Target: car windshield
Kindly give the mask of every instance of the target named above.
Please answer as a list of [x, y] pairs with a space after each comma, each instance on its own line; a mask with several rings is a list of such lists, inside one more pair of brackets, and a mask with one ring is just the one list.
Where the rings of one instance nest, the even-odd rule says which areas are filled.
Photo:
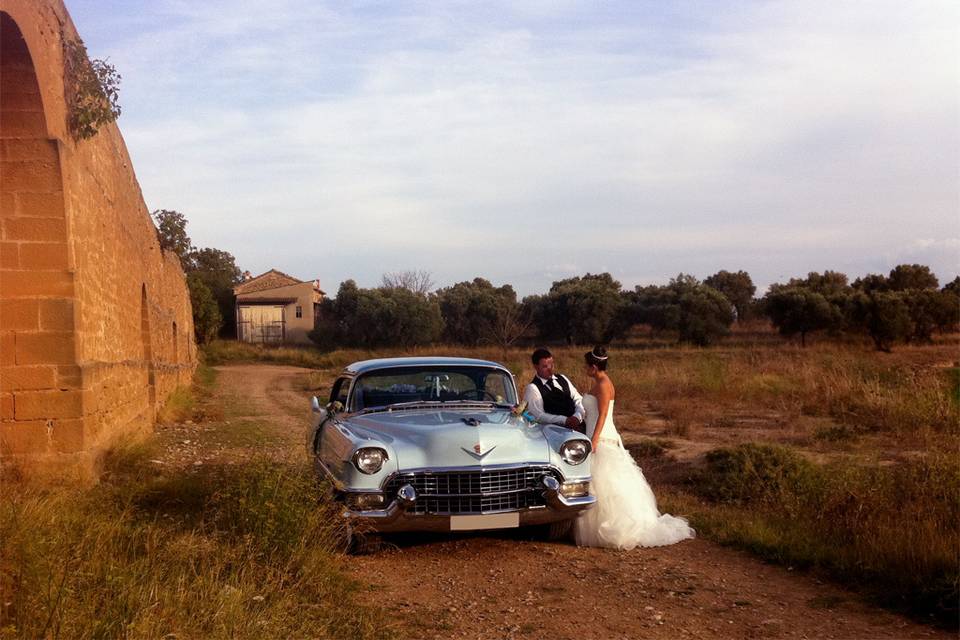
[[354, 387], [352, 405], [354, 411], [411, 402], [446, 402], [467, 401], [514, 405], [516, 401], [516, 394], [511, 376], [502, 370], [488, 367], [454, 366], [418, 366], [414, 367], [391, 368], [370, 372], [359, 377]]

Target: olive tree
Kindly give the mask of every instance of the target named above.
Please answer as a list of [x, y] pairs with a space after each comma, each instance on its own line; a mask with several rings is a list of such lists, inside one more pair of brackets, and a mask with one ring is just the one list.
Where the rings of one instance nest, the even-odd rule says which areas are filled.
[[734, 273], [725, 270], [721, 270], [715, 274], [706, 278], [703, 284], [723, 294], [733, 306], [736, 312], [736, 317], [738, 321], [747, 320], [753, 302], [756, 289], [749, 274], [741, 270]]
[[833, 295], [830, 299], [823, 293], [804, 286], [790, 285], [772, 285], [762, 302], [764, 312], [782, 335], [789, 336], [800, 335], [802, 346], [806, 346], [807, 336], [813, 332], [838, 330], [843, 327], [844, 316], [842, 303], [846, 300]]
[[627, 301], [621, 290], [621, 285], [609, 273], [580, 276], [554, 282], [547, 295], [525, 299], [525, 303], [532, 308], [535, 323], [542, 339], [562, 339], [571, 344], [581, 344], [605, 342], [624, 332], [627, 327], [622, 324]]

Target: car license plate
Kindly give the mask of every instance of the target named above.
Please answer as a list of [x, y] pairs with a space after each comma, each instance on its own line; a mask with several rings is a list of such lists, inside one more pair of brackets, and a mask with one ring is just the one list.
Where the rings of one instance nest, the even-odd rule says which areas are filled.
[[450, 521], [450, 527], [451, 531], [460, 531], [490, 529], [513, 528], [519, 527], [519, 512], [513, 512], [511, 513], [457, 516], [451, 516]]

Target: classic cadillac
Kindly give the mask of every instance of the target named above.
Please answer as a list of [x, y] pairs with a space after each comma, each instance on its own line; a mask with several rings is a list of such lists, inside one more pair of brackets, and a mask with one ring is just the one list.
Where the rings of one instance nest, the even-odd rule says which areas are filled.
[[538, 425], [520, 412], [512, 373], [496, 362], [462, 358], [416, 357], [361, 361], [348, 366], [336, 380], [325, 408], [317, 397], [312, 398], [312, 426], [308, 433], [308, 451], [318, 472], [330, 480], [335, 498], [344, 505], [343, 515], [347, 520], [348, 544], [355, 552], [375, 541], [377, 533], [405, 531], [453, 531], [538, 526], [543, 537], [555, 539], [567, 536], [577, 515], [596, 501], [590, 493], [590, 440], [580, 433], [555, 425]]

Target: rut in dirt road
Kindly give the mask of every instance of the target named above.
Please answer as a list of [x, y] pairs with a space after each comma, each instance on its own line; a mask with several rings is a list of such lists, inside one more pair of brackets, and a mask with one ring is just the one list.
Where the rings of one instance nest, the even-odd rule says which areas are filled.
[[[388, 547], [376, 555], [350, 559], [351, 574], [370, 587], [367, 597], [371, 603], [387, 607], [396, 616], [399, 636], [413, 638], [549, 638], [553, 639], [662, 638], [946, 638], [954, 636], [865, 604], [857, 595], [811, 577], [762, 562], [746, 554], [697, 539], [668, 547], [619, 552], [528, 540], [522, 531], [440, 535], [412, 534], [390, 538]], [[217, 395], [234, 406], [234, 420], [255, 419], [266, 425], [272, 437], [269, 448], [279, 456], [304, 456], [303, 439], [308, 420], [310, 392], [306, 390], [307, 369], [261, 365], [234, 365], [219, 368]]]

